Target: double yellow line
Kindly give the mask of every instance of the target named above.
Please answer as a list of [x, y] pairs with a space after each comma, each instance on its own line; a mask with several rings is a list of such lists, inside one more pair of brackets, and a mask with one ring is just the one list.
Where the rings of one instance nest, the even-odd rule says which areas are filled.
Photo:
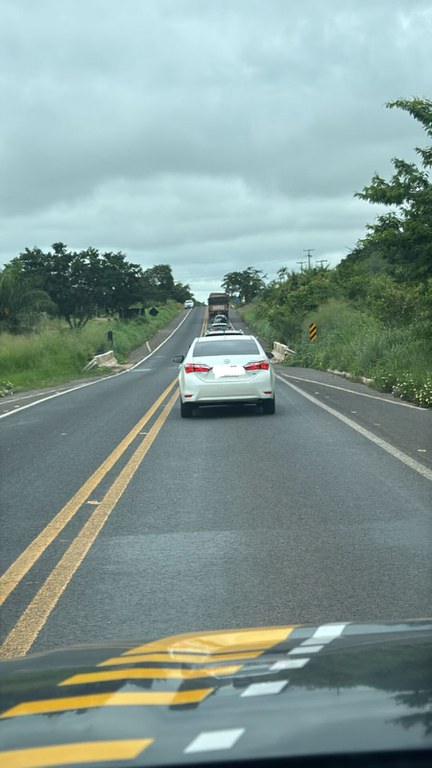
[[37, 637], [67, 586], [92, 545], [163, 426], [178, 397], [178, 391], [172, 392], [177, 382], [176, 377], [140, 420], [99, 467], [0, 578], [0, 607], [32, 567], [78, 511], [165, 401], [170, 394], [171, 396], [153, 425], [103, 498], [27, 607], [0, 647], [0, 658], [8, 658], [26, 654]]
[[207, 328], [208, 322], [208, 309], [206, 306], [204, 313], [204, 315], [201, 329], [200, 336], [202, 336], [204, 335]]

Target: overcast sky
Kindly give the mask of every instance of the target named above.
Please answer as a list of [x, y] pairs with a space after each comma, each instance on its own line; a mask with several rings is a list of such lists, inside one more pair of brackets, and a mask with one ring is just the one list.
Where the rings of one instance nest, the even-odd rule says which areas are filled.
[[428, 143], [420, 125], [402, 111], [385, 109], [385, 102], [400, 97], [432, 97], [432, 2], [419, 0], [0, 0], [0, 265], [7, 262], [27, 246], [47, 247], [59, 240], [74, 249], [124, 250], [129, 261], [146, 266], [171, 263], [175, 278], [187, 283], [201, 300], [217, 288], [225, 272], [254, 266], [273, 278], [282, 265], [297, 270], [309, 247], [313, 257], [335, 265], [350, 251], [379, 211], [352, 196], [371, 180], [374, 171], [388, 177], [391, 157], [414, 158], [413, 148]]

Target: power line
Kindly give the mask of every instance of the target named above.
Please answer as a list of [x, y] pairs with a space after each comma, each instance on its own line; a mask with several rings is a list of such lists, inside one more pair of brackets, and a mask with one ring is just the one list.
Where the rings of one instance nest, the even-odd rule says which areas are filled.
[[308, 265], [308, 269], [310, 269], [310, 265], [311, 259], [312, 258], [311, 253], [316, 249], [303, 249], [303, 250], [307, 255]]
[[303, 271], [303, 265], [307, 263], [306, 262], [305, 260], [303, 261], [298, 261], [295, 263], [300, 264], [300, 267], [302, 273]]
[[328, 263], [328, 260], [324, 259], [320, 260], [318, 260], [317, 259], [316, 264], [322, 265], [321, 266], [325, 263]]

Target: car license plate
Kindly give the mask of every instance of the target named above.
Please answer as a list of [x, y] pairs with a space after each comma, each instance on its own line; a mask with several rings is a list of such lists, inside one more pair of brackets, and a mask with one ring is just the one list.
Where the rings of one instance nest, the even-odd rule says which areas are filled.
[[215, 378], [229, 377], [234, 376], [239, 376], [244, 375], [245, 371], [244, 366], [229, 365], [220, 365], [218, 366], [213, 366], [213, 373]]

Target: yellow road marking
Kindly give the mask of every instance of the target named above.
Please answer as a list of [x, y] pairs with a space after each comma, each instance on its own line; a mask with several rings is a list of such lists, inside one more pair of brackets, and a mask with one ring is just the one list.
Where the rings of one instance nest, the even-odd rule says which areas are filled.
[[75, 494], [5, 572], [0, 578], [0, 606], [4, 603], [10, 594], [17, 586], [25, 575], [86, 501], [90, 495], [116, 463], [144, 426], [149, 421], [173, 388], [177, 382], [177, 377], [165, 390], [141, 419]]
[[243, 665], [236, 665], [234, 666], [204, 667], [197, 669], [165, 668], [132, 668], [128, 670], [116, 670], [77, 674], [65, 680], [58, 684], [59, 686], [85, 684], [112, 681], [117, 680], [140, 679], [174, 679], [187, 680], [208, 677], [232, 676], [242, 669]]
[[224, 630], [217, 632], [209, 632], [191, 633], [163, 638], [131, 649], [124, 653], [124, 657], [154, 651], [158, 652], [167, 651], [171, 656], [179, 652], [185, 652], [205, 654], [220, 653], [225, 650], [229, 652], [256, 651], [268, 648], [286, 639], [296, 626], [294, 625], [269, 628]]
[[165, 406], [148, 433], [111, 486], [104, 498], [94, 511], [27, 607], [14, 627], [9, 633], [0, 648], [0, 658], [8, 658], [26, 654], [43, 627], [52, 611], [107, 520], [154, 441], [178, 398], [177, 390]]
[[148, 662], [178, 663], [201, 664], [210, 664], [214, 662], [237, 661], [257, 658], [258, 656], [262, 655], [263, 651], [248, 651], [243, 653], [223, 654], [215, 654], [171, 653], [139, 654], [133, 657], [127, 656], [113, 657], [98, 664], [97, 667], [102, 667], [135, 663]]
[[159, 692], [152, 691], [127, 693], [119, 692], [68, 697], [26, 702], [15, 706], [0, 715], [0, 719], [51, 713], [83, 709], [97, 708], [105, 706], [171, 706], [198, 703], [204, 700], [213, 691], [212, 687], [198, 690]]
[[114, 740], [73, 743], [6, 751], [0, 751], [0, 764], [6, 768], [42, 768], [60, 765], [70, 765], [80, 763], [109, 762], [123, 760], [131, 760], [135, 758], [155, 740], [151, 739], [128, 739], [126, 740]]
[[207, 325], [208, 319], [208, 309], [206, 306], [204, 313], [204, 315], [201, 329], [200, 336], [203, 336]]

